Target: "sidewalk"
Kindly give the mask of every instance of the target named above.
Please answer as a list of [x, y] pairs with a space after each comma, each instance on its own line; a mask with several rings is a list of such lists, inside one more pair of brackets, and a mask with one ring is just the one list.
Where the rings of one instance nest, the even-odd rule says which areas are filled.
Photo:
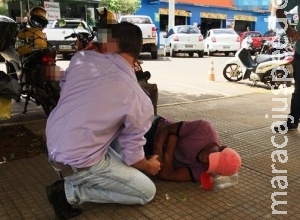
[[[162, 219], [166, 220], [239, 219], [300, 219], [300, 164], [299, 160], [300, 152], [299, 138], [300, 130], [284, 134], [272, 134], [270, 126], [277, 119], [272, 119], [272, 115], [287, 115], [289, 109], [283, 112], [274, 112], [271, 108], [280, 108], [284, 106], [281, 102], [272, 101], [272, 98], [287, 98], [287, 102], [290, 103], [290, 96], [276, 96], [271, 93], [255, 94], [232, 97], [218, 97], [199, 101], [187, 102], [183, 104], [159, 106], [158, 113], [162, 116], [176, 120], [192, 120], [202, 118], [212, 121], [219, 132], [222, 143], [236, 149], [242, 155], [242, 168], [239, 173], [239, 183], [232, 187], [214, 191], [204, 191], [199, 184], [191, 182], [187, 183], [165, 182], [153, 178], [157, 188], [157, 194], [154, 200], [146, 206], [130, 206], [115, 204], [101, 204], [87, 203], [83, 205], [84, 213], [75, 219], [126, 220], [157, 220]], [[47, 162], [46, 154], [36, 157], [16, 161], [0, 165], [0, 219], [56, 219], [53, 210], [46, 198], [45, 186], [60, 178]], [[37, 121], [29, 122], [25, 125], [34, 132], [42, 134], [45, 124], [45, 119], [41, 118]], [[272, 202], [271, 195], [276, 192], [288, 194], [275, 197], [278, 205], [274, 208], [278, 211], [287, 211], [287, 214], [272, 214]], [[281, 155], [281, 160], [287, 159], [285, 163], [280, 163], [278, 158], [275, 154], [272, 162], [272, 154], [277, 150], [287, 151], [288, 158]], [[277, 177], [286, 176], [288, 184], [281, 181], [282, 189], [279, 188], [279, 183], [275, 181], [272, 189], [271, 179]], [[270, 138], [275, 137], [275, 142], [279, 145], [285, 142], [285, 135], [288, 141], [286, 146], [280, 150], [273, 146]], [[284, 173], [275, 173], [275, 169], [288, 171]], [[268, 119], [264, 116], [268, 114]], [[288, 204], [283, 204], [286, 200]]]

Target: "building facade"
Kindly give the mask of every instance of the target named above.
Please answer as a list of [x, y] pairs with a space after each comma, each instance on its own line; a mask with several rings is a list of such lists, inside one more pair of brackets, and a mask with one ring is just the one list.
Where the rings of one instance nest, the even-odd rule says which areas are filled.
[[[229, 27], [234, 29], [238, 32], [245, 31], [249, 26], [250, 30], [256, 30], [265, 33], [268, 29], [268, 18], [270, 14], [268, 0], [251, 0], [251, 2], [256, 1], [256, 4], [253, 4], [251, 8], [244, 5], [247, 0], [203, 0], [176, 0], [175, 7], [175, 25], [188, 24], [199, 26], [203, 35], [211, 28], [224, 28]], [[135, 14], [146, 14], [150, 16], [160, 31], [168, 31], [168, 11], [169, 5], [168, 1], [164, 1], [142, 0], [142, 7]], [[266, 2], [258, 7], [259, 2]]]
[[[182, 24], [192, 24], [200, 27], [203, 35], [211, 28], [224, 28], [229, 27], [235, 29], [238, 33], [248, 29], [252, 30], [256, 30], [264, 33], [268, 30], [276, 27], [276, 20], [275, 16], [271, 14], [271, 4], [272, 0], [175, 0], [175, 25]], [[169, 8], [169, 0], [141, 0], [141, 8], [135, 13], [149, 15], [152, 19], [160, 32], [164, 32], [168, 30]], [[86, 18], [86, 7], [95, 7], [98, 5], [97, 0], [85, 1], [81, 2], [77, 0], [67, 2], [55, 0], [56, 2], [60, 2], [60, 6], [61, 14], [67, 17]], [[12, 18], [16, 19], [17, 16], [22, 17], [22, 12], [26, 9], [25, 5], [20, 11], [20, 2], [26, 2], [21, 0], [9, 2], [9, 14]], [[297, 10], [293, 10], [288, 15], [290, 22], [294, 24], [299, 21], [298, 20]], [[3, 0], [0, 0], [0, 4], [4, 2]]]

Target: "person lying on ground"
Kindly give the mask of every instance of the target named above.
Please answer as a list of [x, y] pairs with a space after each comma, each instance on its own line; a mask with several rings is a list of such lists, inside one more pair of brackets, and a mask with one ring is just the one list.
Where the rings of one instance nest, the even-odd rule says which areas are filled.
[[241, 157], [234, 149], [221, 145], [220, 139], [218, 133], [211, 122], [201, 119], [200, 120], [175, 122], [159, 116], [154, 120], [150, 129], [145, 136], [147, 140], [146, 145], [144, 145], [145, 156], [158, 155], [162, 163], [162, 168], [158, 173], [158, 177], [163, 180], [172, 181], [193, 181], [198, 182], [201, 174], [203, 172], [218, 174], [225, 176], [229, 176], [238, 172], [241, 166]]

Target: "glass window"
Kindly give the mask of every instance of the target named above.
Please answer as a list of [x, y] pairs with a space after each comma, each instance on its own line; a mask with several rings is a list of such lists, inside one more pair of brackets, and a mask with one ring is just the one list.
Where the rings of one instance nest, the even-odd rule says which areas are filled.
[[87, 29], [85, 30], [89, 29], [85, 26], [85, 24], [81, 22], [70, 22], [68, 20], [64, 26], [59, 26], [59, 23], [56, 23], [55, 28], [69, 28], [78, 29], [76, 28], [83, 29]]
[[174, 30], [172, 29], [171, 28], [167, 36], [168, 37], [174, 34]]
[[264, 35], [264, 37], [269, 37], [271, 35], [271, 31], [267, 31]]
[[182, 26], [177, 28], [177, 33], [181, 33], [190, 34], [200, 33], [200, 31], [197, 27], [193, 26]]
[[257, 32], [253, 32], [248, 34], [252, 37], [261, 37], [263, 36], [259, 33]]
[[217, 30], [213, 30], [213, 33], [216, 34], [236, 34], [236, 32], [234, 30], [230, 29], [221, 29]]
[[151, 24], [151, 22], [149, 18], [147, 17], [123, 17], [121, 20], [121, 22], [129, 22], [135, 24]]

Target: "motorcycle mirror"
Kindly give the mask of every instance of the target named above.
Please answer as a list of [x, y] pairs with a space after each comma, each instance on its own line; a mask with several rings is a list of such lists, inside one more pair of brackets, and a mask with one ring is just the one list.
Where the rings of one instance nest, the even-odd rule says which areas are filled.
[[60, 19], [58, 20], [58, 24], [61, 28], [62, 27], [66, 26], [66, 21], [64, 19]]
[[97, 10], [96, 11], [100, 17], [103, 16], [103, 17], [107, 15], [107, 9], [104, 7], [99, 7], [95, 9]]

